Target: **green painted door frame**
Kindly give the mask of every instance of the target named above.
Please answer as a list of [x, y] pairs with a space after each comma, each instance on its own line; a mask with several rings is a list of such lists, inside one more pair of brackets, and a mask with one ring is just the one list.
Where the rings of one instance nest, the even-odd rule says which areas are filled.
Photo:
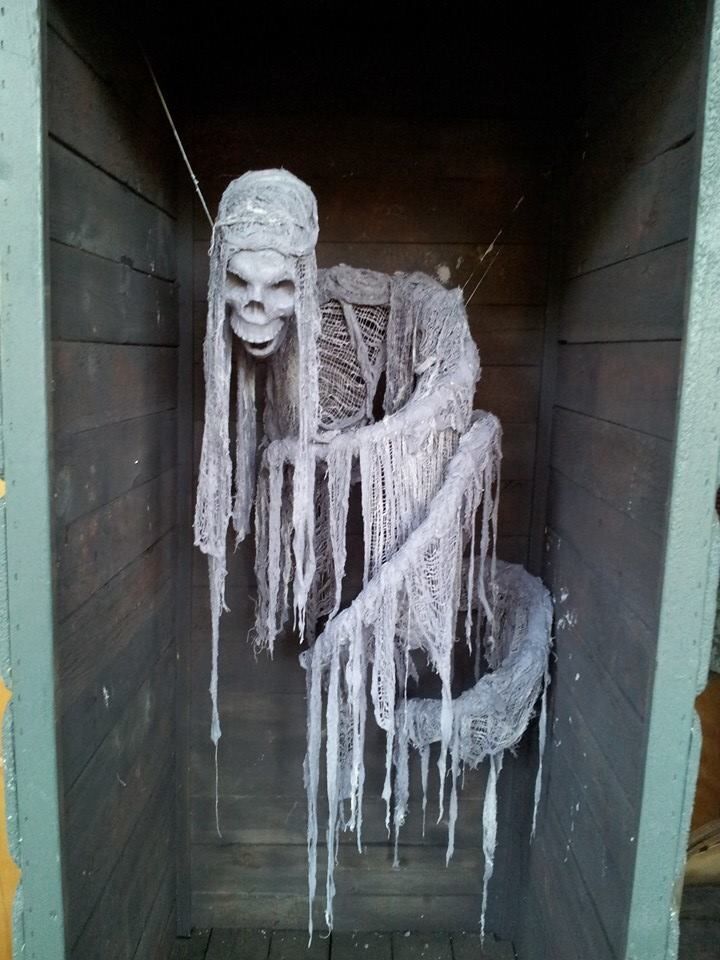
[[656, 667], [650, 717], [643, 793], [638, 836], [627, 840], [638, 844], [628, 932], [626, 960], [673, 960], [677, 956], [679, 911], [687, 839], [698, 770], [700, 730], [693, 702], [707, 680], [720, 562], [720, 526], [714, 505], [720, 477], [720, 2], [710, 6], [706, 88], [702, 108], [702, 141], [695, 226], [689, 276], [678, 417], [663, 578]]
[[23, 913], [16, 927], [14, 953], [34, 960], [64, 960], [65, 944], [56, 735], [49, 447], [50, 428], [48, 354], [46, 172], [46, 123], [44, 105], [44, 36], [45, 10], [43, 0], [3, 0], [0, 13], [0, 330], [2, 426], [6, 488], [7, 599], [0, 594], [0, 604], [7, 607], [11, 701]]

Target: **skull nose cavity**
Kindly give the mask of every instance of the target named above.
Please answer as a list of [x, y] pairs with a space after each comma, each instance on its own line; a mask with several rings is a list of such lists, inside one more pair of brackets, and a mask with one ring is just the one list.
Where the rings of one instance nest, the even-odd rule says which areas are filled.
[[264, 323], [266, 319], [265, 310], [262, 302], [255, 300], [250, 300], [245, 306], [242, 311], [243, 319], [244, 319], [251, 323]]

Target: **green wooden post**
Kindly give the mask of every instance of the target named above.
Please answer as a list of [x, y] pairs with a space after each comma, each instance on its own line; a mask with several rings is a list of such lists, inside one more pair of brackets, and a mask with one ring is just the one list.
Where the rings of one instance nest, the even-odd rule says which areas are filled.
[[8, 616], [14, 740], [23, 896], [23, 956], [37, 960], [63, 960], [65, 953], [55, 715], [49, 447], [47, 296], [45, 185], [46, 128], [43, 95], [45, 9], [42, 0], [5, 0], [0, 10], [0, 193], [2, 236], [0, 243], [0, 347], [2, 358], [1, 381], [6, 480]]
[[712, 16], [698, 200], [688, 302], [688, 313], [682, 369], [680, 401], [659, 627], [657, 662], [651, 711], [643, 795], [637, 843], [637, 853], [626, 957], [630, 960], [672, 960], [677, 954], [678, 920], [688, 828], [696, 782], [700, 738], [699, 723], [694, 710], [694, 697], [706, 684], [720, 560], [720, 533], [714, 500], [720, 476], [720, 4], [716, 5]]

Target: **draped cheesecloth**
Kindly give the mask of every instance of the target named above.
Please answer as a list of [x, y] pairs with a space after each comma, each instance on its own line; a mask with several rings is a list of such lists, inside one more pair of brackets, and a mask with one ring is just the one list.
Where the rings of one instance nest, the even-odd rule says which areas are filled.
[[231, 520], [239, 543], [249, 531], [255, 484], [256, 429], [254, 362], [243, 352], [237, 370], [237, 429], [234, 489], [229, 429], [232, 335], [227, 318], [224, 292], [228, 262], [237, 251], [270, 250], [294, 258], [296, 299], [294, 337], [301, 367], [308, 371], [307, 381], [295, 381], [292, 401], [297, 413], [297, 454], [293, 478], [293, 515], [295, 578], [293, 595], [301, 624], [314, 569], [313, 520], [314, 461], [309, 458], [309, 440], [315, 436], [318, 413], [317, 346], [320, 324], [315, 253], [318, 231], [317, 209], [314, 195], [304, 183], [285, 170], [250, 171], [230, 184], [221, 199], [211, 241], [207, 328], [204, 345], [205, 419], [194, 522], [195, 544], [208, 555], [212, 622], [212, 670], [210, 690], [212, 701], [212, 739], [216, 746], [221, 734], [217, 701], [219, 624], [223, 609], [228, 528]]
[[[226, 534], [231, 517], [239, 540], [247, 533], [250, 506], [255, 492], [256, 575], [259, 593], [253, 642], [270, 653], [293, 605], [305, 648], [301, 656], [307, 683], [307, 751], [303, 768], [308, 806], [309, 929], [317, 881], [320, 763], [324, 720], [327, 809], [326, 924], [332, 928], [339, 829], [354, 829], [361, 850], [365, 732], [369, 706], [386, 739], [386, 827], [397, 835], [409, 807], [409, 748], [419, 750], [425, 793], [431, 743], [437, 743], [439, 817], [443, 817], [448, 769], [450, 773], [448, 860], [453, 851], [460, 768], [490, 761], [483, 825], [485, 875], [482, 920], [494, 856], [496, 829], [496, 788], [504, 751], [518, 743], [546, 681], [550, 634], [549, 601], [542, 585], [517, 568], [495, 564], [502, 433], [496, 417], [471, 409], [481, 367], [459, 290], [448, 290], [424, 274], [383, 274], [341, 266], [316, 274], [314, 255], [317, 219], [311, 192], [285, 172], [271, 171], [243, 176], [226, 190], [213, 237], [205, 366], [208, 394], [196, 522], [196, 542], [209, 554], [213, 626], [213, 738], [220, 736], [217, 715], [217, 639], [225, 571]], [[245, 357], [238, 368], [238, 431], [234, 501], [228, 425], [231, 344], [221, 296], [227, 261], [235, 250], [267, 248], [297, 257], [295, 328], [268, 363], [263, 442], [255, 479], [254, 395], [251, 365]], [[359, 484], [363, 512], [362, 587], [354, 598], [343, 597], [348, 559], [347, 528], [351, 489]], [[452, 700], [453, 650], [458, 641], [475, 650], [479, 669], [476, 686]], [[440, 699], [431, 701], [411, 696], [419, 656], [440, 678]], [[540, 737], [544, 746], [544, 697]]]

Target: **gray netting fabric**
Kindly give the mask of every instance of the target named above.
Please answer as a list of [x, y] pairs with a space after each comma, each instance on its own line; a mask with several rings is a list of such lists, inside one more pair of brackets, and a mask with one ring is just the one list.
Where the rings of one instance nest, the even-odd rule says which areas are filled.
[[[502, 437], [498, 420], [471, 409], [481, 364], [468, 328], [461, 290], [448, 290], [424, 274], [388, 275], [341, 266], [317, 274], [314, 255], [318, 219], [310, 190], [284, 171], [268, 171], [234, 180], [224, 195], [211, 249], [208, 331], [205, 344], [206, 418], [196, 516], [196, 542], [209, 555], [213, 627], [213, 741], [221, 736], [217, 703], [217, 652], [225, 573], [226, 534], [231, 519], [239, 540], [245, 535], [254, 491], [258, 598], [254, 636], [256, 648], [270, 651], [292, 612], [304, 651], [300, 659], [306, 672], [308, 711], [304, 774], [308, 805], [309, 922], [311, 935], [319, 836], [320, 759], [324, 724], [327, 809], [326, 923], [331, 927], [339, 829], [354, 829], [361, 849], [365, 734], [368, 706], [386, 738], [386, 827], [398, 831], [407, 811], [409, 747], [419, 749], [426, 784], [430, 742], [437, 741], [440, 815], [443, 809], [449, 759], [451, 775], [449, 857], [453, 847], [458, 771], [490, 757], [491, 781], [483, 819], [487, 885], [494, 855], [495, 785], [504, 752], [523, 734], [545, 677], [549, 638], [548, 603], [534, 580], [494, 561]], [[263, 436], [256, 465], [254, 378], [248, 357], [238, 369], [238, 428], [234, 498], [228, 433], [230, 337], [223, 313], [222, 284], [229, 255], [248, 243], [255, 249], [272, 248], [296, 257], [296, 306], [294, 327], [268, 362]], [[342, 603], [350, 490], [359, 483], [363, 525], [363, 587], [348, 605]], [[490, 671], [455, 702], [451, 693], [453, 649], [458, 640], [481, 645]], [[437, 702], [408, 698], [408, 685], [419, 653], [440, 678], [441, 696]]]

